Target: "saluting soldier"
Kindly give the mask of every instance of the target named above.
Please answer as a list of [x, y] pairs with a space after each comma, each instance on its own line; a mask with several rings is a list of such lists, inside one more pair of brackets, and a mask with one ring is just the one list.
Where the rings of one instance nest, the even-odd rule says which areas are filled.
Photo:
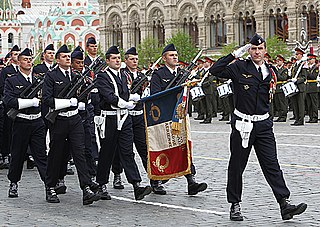
[[[307, 205], [303, 203], [296, 206], [290, 204], [288, 200], [290, 192], [286, 185], [284, 178], [277, 159], [276, 145], [273, 130], [273, 122], [269, 115], [270, 101], [270, 85], [272, 77], [270, 66], [264, 61], [263, 57], [266, 51], [266, 41], [256, 33], [250, 41], [250, 43], [234, 51], [233, 53], [221, 58], [214, 64], [210, 70], [211, 73], [219, 77], [228, 78], [232, 80], [233, 84], [235, 107], [231, 122], [232, 129], [230, 143], [231, 155], [229, 160], [227, 190], [227, 201], [231, 203], [230, 214], [231, 221], [243, 221], [243, 217], [241, 213], [240, 205], [242, 194], [242, 176], [246, 166], [252, 146], [254, 147], [257, 156], [264, 175], [267, 181], [271, 187], [275, 197], [280, 206], [282, 219], [286, 220], [290, 219], [295, 215], [300, 214], [306, 210]], [[245, 60], [238, 60], [230, 64], [235, 58], [238, 58], [248, 51], [252, 58]]]
[[309, 116], [309, 121], [306, 122], [309, 123], [317, 123], [318, 121], [318, 92], [317, 81], [317, 77], [319, 73], [319, 69], [316, 63], [316, 55], [312, 54], [308, 54], [308, 62], [309, 66], [307, 76], [306, 92], [307, 112]]
[[[165, 63], [165, 65], [154, 71], [150, 84], [150, 91], [151, 95], [163, 91], [169, 85], [171, 80], [175, 79], [177, 75], [178, 54], [174, 44], [169, 44], [162, 50], [162, 59]], [[195, 195], [198, 193], [207, 189], [207, 183], [196, 183], [195, 178], [196, 171], [195, 167], [192, 162], [191, 167], [191, 174], [185, 175], [188, 185], [188, 195]]]
[[289, 80], [293, 82], [297, 85], [299, 92], [291, 98], [293, 107], [293, 113], [295, 118], [295, 122], [290, 125], [295, 126], [304, 125], [305, 105], [305, 99], [306, 85], [307, 67], [308, 69], [306, 62], [302, 60], [303, 55], [304, 51], [299, 48], [295, 48], [296, 54], [296, 61], [292, 68], [291, 79]]
[[[41, 116], [41, 109], [39, 103], [40, 100], [38, 96], [39, 92], [33, 97], [28, 98], [20, 97], [20, 95], [27, 87], [28, 89], [27, 95], [37, 86], [40, 80], [32, 76], [32, 54], [30, 49], [28, 47], [18, 55], [19, 70], [17, 74], [6, 79], [4, 91], [4, 101], [7, 108], [13, 108], [19, 110], [18, 114], [12, 125], [11, 161], [8, 174], [8, 178], [10, 181], [10, 187], [8, 195], [11, 198], [18, 197], [18, 183], [21, 179], [24, 161], [28, 146], [30, 146], [31, 153], [34, 159], [42, 181], [45, 182], [47, 161], [46, 150], [46, 135], [45, 126]], [[31, 89], [29, 85], [33, 85]]]
[[56, 53], [56, 62], [58, 66], [46, 74], [43, 90], [43, 101], [51, 108], [59, 112], [54, 123], [49, 127], [50, 133], [50, 149], [48, 155], [48, 163], [46, 177], [46, 200], [50, 203], [59, 203], [60, 201], [55, 191], [55, 186], [57, 185], [60, 173], [61, 164], [65, 159], [65, 141], [67, 140], [70, 145], [72, 156], [76, 166], [81, 189], [83, 190], [83, 205], [87, 205], [99, 200], [100, 197], [91, 190], [89, 186], [94, 186], [89, 175], [85, 157], [84, 156], [84, 143], [85, 139], [84, 130], [81, 117], [78, 113], [78, 101], [75, 94], [72, 98], [67, 98], [59, 97], [59, 95], [66, 86], [72, 87], [75, 80], [71, 78], [77, 77], [71, 72], [71, 55], [66, 45], [62, 45]]
[[129, 110], [133, 110], [135, 106], [134, 101], [138, 101], [139, 99], [129, 100], [130, 95], [127, 83], [127, 79], [125, 75], [120, 73], [121, 61], [121, 56], [117, 46], [111, 46], [106, 53], [106, 62], [109, 66], [108, 69], [98, 74], [96, 86], [99, 92], [100, 100], [101, 116], [100, 116], [105, 123], [103, 127], [104, 133], [99, 135], [102, 137], [100, 141], [101, 145], [99, 156], [96, 181], [99, 185], [99, 194], [103, 200], [110, 200], [111, 198], [107, 189], [112, 162], [116, 153], [119, 152], [120, 160], [125, 172], [128, 182], [133, 185], [135, 200], [142, 200], [146, 195], [150, 194], [152, 190], [150, 186], [142, 187], [140, 185], [141, 179], [139, 171], [134, 158], [133, 147], [133, 141], [132, 120], [129, 114]]
[[280, 88], [282, 87], [284, 83], [286, 83], [289, 78], [288, 77], [288, 70], [284, 65], [285, 60], [283, 56], [281, 55], [277, 55], [276, 60], [277, 65], [275, 67], [277, 77], [276, 92], [275, 90], [274, 101], [275, 108], [278, 112], [278, 118], [274, 121], [277, 122], [286, 122], [288, 109], [288, 101], [284, 94], [283, 90]]
[[[3, 161], [1, 167], [0, 165], [0, 169], [8, 169], [9, 167], [9, 159], [11, 142], [12, 120], [5, 114], [7, 113], [9, 109], [4, 105], [3, 120], [3, 135], [1, 143], [2, 143], [2, 150], [1, 148], [2, 157]], [[8, 61], [8, 65], [4, 68], [2, 70], [0, 76], [0, 105], [3, 105], [2, 101], [3, 97], [4, 85], [6, 79], [14, 75], [18, 72], [18, 56], [20, 53], [20, 49], [18, 45], [14, 45], [11, 50], [6, 57], [9, 57]]]

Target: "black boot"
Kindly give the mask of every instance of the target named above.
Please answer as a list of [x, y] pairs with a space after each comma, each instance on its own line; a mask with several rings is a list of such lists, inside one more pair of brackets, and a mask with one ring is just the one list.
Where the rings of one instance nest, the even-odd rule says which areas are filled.
[[98, 193], [102, 201], [103, 200], [111, 200], [111, 196], [109, 194], [107, 190], [107, 184], [103, 184], [105, 185], [100, 185], [99, 188]]
[[11, 182], [10, 185], [9, 191], [8, 193], [8, 197], [10, 198], [14, 198], [18, 197], [18, 187], [17, 183], [15, 183]]
[[207, 184], [205, 183], [197, 183], [195, 180], [194, 176], [191, 174], [190, 174], [186, 175], [186, 176], [188, 184], [188, 195], [195, 195], [202, 191], [205, 191], [207, 188]]
[[198, 115], [199, 116], [193, 119], [195, 120], [204, 120], [204, 115]]
[[298, 215], [302, 213], [306, 210], [307, 206], [307, 204], [303, 203], [298, 204], [300, 205], [294, 205], [290, 204], [288, 199], [284, 198], [279, 202], [279, 203], [281, 211], [281, 215], [283, 220], [287, 220], [292, 219], [294, 215]]
[[33, 158], [30, 154], [27, 159], [27, 169], [33, 169], [35, 167], [35, 163]]
[[85, 186], [83, 190], [83, 205], [87, 205], [91, 204], [95, 201], [97, 201], [101, 198], [99, 194], [96, 194], [92, 191], [91, 190], [89, 186]]
[[152, 186], [152, 191], [156, 194], [161, 195], [165, 195], [166, 193], [166, 192], [163, 186], [162, 185], [162, 181], [156, 180], [150, 180], [151, 188]]
[[113, 188], [116, 189], [124, 189], [124, 186], [121, 179], [121, 175], [119, 174], [114, 174]]
[[99, 190], [99, 184], [96, 182], [92, 180], [92, 182], [90, 186], [90, 189], [95, 193], [97, 193]]
[[56, 193], [54, 188], [53, 187], [49, 188], [50, 187], [46, 188], [46, 201], [50, 203], [60, 203], [60, 201]]
[[135, 182], [134, 184], [133, 182], [134, 191], [134, 195], [136, 200], [142, 200], [144, 197], [152, 192], [152, 188], [149, 186], [144, 187], [140, 187], [140, 183], [139, 182]]
[[230, 210], [230, 220], [235, 221], [243, 221], [243, 215], [242, 217], [240, 205], [239, 203], [232, 203]]
[[206, 118], [204, 121], [200, 122], [200, 124], [211, 124], [211, 118]]
[[54, 189], [57, 195], [58, 194], [65, 194], [66, 192], [67, 187], [66, 186], [64, 182], [64, 179], [59, 179], [57, 184]]

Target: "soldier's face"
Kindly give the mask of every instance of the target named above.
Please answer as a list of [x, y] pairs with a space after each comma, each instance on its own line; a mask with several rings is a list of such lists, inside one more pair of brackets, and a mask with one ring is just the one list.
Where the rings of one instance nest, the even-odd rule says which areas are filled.
[[166, 52], [162, 57], [163, 62], [164, 61], [166, 65], [172, 68], [175, 68], [178, 63], [178, 55], [177, 51], [170, 51]]
[[252, 45], [248, 51], [250, 55], [252, 60], [257, 64], [262, 62], [264, 60], [264, 56], [266, 52], [265, 44], [263, 43], [259, 45]]
[[301, 60], [303, 55], [299, 52], [298, 53], [297, 51], [295, 55], [297, 60]]
[[61, 67], [66, 69], [71, 66], [71, 53], [60, 53], [58, 58], [56, 60], [57, 64]]
[[97, 48], [98, 48], [97, 44], [89, 44], [87, 47], [87, 52], [91, 55], [95, 56], [97, 53]]
[[138, 55], [132, 55], [130, 54], [127, 59], [124, 60], [126, 61], [124, 61], [127, 67], [132, 71], [133, 71], [137, 70], [138, 64]]
[[277, 59], [277, 66], [279, 66], [279, 67], [283, 65], [283, 63], [284, 63], [282, 59], [278, 58]]
[[51, 63], [54, 61], [54, 56], [55, 52], [51, 50], [47, 50], [45, 51], [43, 56], [46, 62]]
[[121, 57], [120, 53], [118, 54], [111, 54], [109, 59], [106, 59], [106, 63], [107, 63], [109, 67], [115, 70], [119, 70], [121, 66]]
[[24, 70], [22, 71], [27, 71], [31, 70], [32, 66], [32, 57], [26, 56], [20, 56], [18, 59], [20, 69]]
[[77, 72], [82, 72], [82, 71], [84, 67], [84, 60], [77, 59], [73, 59], [75, 60], [72, 60], [72, 65], [71, 65], [73, 69], [79, 71]]
[[18, 56], [20, 53], [20, 51], [12, 51], [11, 56], [12, 61], [16, 63], [17, 61], [18, 63]]

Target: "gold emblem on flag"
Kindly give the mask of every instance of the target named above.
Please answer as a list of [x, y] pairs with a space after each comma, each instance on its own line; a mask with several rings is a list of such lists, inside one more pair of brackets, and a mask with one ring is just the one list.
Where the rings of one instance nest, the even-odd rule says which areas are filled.
[[155, 121], [155, 122], [159, 120], [161, 113], [160, 108], [157, 106], [152, 104], [151, 107], [150, 112], [151, 118], [152, 116], [153, 121]]
[[[166, 168], [168, 167], [169, 163], [169, 159], [166, 154], [162, 153], [158, 156], [157, 155], [156, 161], [154, 161], [152, 162], [154, 166], [158, 168], [159, 171], [163, 173]], [[163, 159], [165, 159], [165, 162], [162, 166], [161, 161]]]

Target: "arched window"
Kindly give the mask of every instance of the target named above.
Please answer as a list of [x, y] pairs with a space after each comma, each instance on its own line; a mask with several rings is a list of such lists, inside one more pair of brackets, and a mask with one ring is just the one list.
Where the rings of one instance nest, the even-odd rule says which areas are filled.
[[162, 21], [163, 23], [163, 13], [158, 9], [157, 9], [153, 12], [152, 17], [152, 24], [153, 38], [157, 39], [159, 44], [159, 45], [163, 45], [165, 42], [165, 31]]
[[226, 26], [223, 17], [219, 16], [221, 15], [219, 14], [215, 15], [211, 15], [210, 18], [210, 46], [211, 48], [215, 47], [222, 46], [226, 43]]
[[303, 10], [302, 14], [304, 18], [305, 21], [306, 19], [306, 25], [305, 29], [307, 33], [307, 39], [310, 40], [317, 40], [317, 38], [319, 34], [319, 12], [315, 9], [313, 5], [311, 5], [309, 11], [307, 11], [306, 7], [303, 7]]
[[184, 33], [188, 34], [190, 36], [192, 44], [193, 43], [196, 47], [199, 43], [199, 31], [197, 21], [197, 12], [194, 6], [192, 5], [188, 5], [182, 8], [184, 9], [181, 12], [181, 18], [183, 18], [183, 23], [182, 25]]
[[278, 8], [276, 13], [275, 14], [273, 10], [270, 10], [269, 23], [269, 33], [272, 38], [273, 35], [277, 35], [280, 39], [284, 40], [284, 41], [288, 39], [288, 18], [286, 14], [285, 13], [281, 13], [281, 9]]
[[12, 33], [9, 33], [8, 36], [8, 48], [12, 48], [13, 46], [13, 38], [14, 38]]
[[140, 44], [141, 40], [140, 23], [140, 20], [139, 15], [136, 11], [131, 17], [130, 20], [131, 24], [130, 22], [131, 38], [132, 36], [131, 41], [135, 47], [136, 46], [139, 44]]
[[254, 16], [252, 15], [247, 11], [245, 14], [242, 14], [242, 12], [240, 12], [239, 17], [238, 27], [239, 33], [239, 44], [241, 45], [247, 43], [255, 33], [256, 31], [256, 24]]
[[2, 37], [0, 33], [0, 52], [2, 52]]
[[116, 15], [113, 16], [111, 20], [112, 24], [112, 44], [118, 46], [122, 48], [123, 46], [122, 31], [121, 26], [122, 28], [122, 24], [120, 16], [116, 14]]

